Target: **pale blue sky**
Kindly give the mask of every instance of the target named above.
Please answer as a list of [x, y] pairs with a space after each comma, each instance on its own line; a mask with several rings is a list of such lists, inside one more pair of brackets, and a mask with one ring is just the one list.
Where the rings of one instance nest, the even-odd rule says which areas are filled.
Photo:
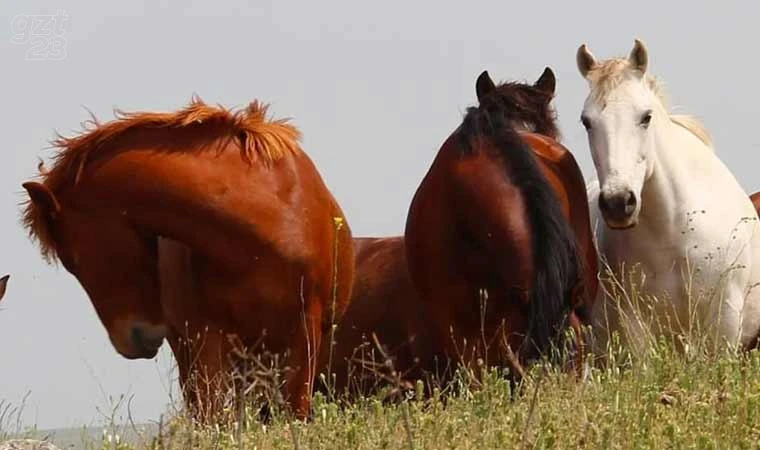
[[[274, 115], [291, 117], [304, 134], [304, 146], [344, 209], [356, 236], [401, 234], [409, 201], [439, 146], [460, 121], [463, 109], [475, 101], [474, 81], [484, 68], [496, 79], [535, 80], [547, 64], [553, 68], [558, 78], [556, 103], [566, 144], [575, 154], [587, 178], [593, 175], [585, 134], [578, 120], [587, 87], [575, 68], [575, 49], [585, 41], [598, 57], [627, 54], [637, 36], [650, 48], [650, 68], [665, 81], [675, 105], [702, 118], [715, 139], [718, 153], [748, 191], [759, 190], [756, 124], [760, 111], [757, 78], [758, 6], [747, 2], [677, 3], [643, 0], [622, 5], [607, 1], [577, 2], [453, 2], [259, 1], [253, 7], [242, 1], [13, 1], [0, 3], [3, 76], [0, 85], [2, 136], [0, 171], [0, 272], [12, 275], [0, 318], [0, 399], [16, 403], [31, 390], [24, 421], [45, 428], [98, 423], [101, 418], [96, 408], [107, 408], [107, 395], [134, 394], [131, 411], [137, 421], [157, 419], [168, 401], [168, 390], [176, 391], [170, 353], [164, 348], [156, 361], [127, 361], [116, 354], [83, 289], [65, 269], [46, 265], [19, 225], [20, 184], [35, 174], [38, 156], [49, 157], [48, 142], [56, 130], [69, 135], [88, 117], [85, 106], [103, 120], [112, 118], [112, 108], [166, 110], [184, 106], [194, 92], [209, 102], [241, 107], [254, 98], [271, 102]], [[52, 14], [65, 9], [66, 56], [61, 60], [25, 60], [30, 44], [12, 44], [11, 21], [19, 14]]]

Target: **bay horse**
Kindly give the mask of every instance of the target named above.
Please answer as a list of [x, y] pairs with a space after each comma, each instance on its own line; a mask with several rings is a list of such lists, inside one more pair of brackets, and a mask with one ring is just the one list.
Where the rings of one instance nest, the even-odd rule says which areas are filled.
[[[153, 358], [166, 336], [178, 361], [188, 357], [208, 379], [230, 368], [228, 337], [232, 335], [248, 346], [286, 354], [285, 363], [290, 369], [282, 393], [296, 416], [303, 419], [309, 414], [314, 370], [321, 351], [324, 332], [343, 315], [350, 298], [354, 264], [351, 232], [341, 209], [308, 156], [299, 145], [300, 132], [286, 120], [268, 120], [266, 105], [254, 100], [243, 110], [235, 112], [194, 99], [187, 107], [173, 112], [117, 112], [117, 119], [102, 125], [93, 119], [92, 129], [72, 138], [58, 137], [53, 143], [59, 149], [52, 168], [40, 174], [41, 180], [22, 184], [29, 196], [23, 219], [31, 237], [37, 240], [46, 261], [59, 260], [84, 288], [116, 351], [126, 358]], [[159, 263], [160, 240], [177, 241], [191, 250], [187, 266], [170, 270]], [[172, 290], [192, 293], [192, 299], [161, 297]], [[209, 330], [200, 347], [183, 344]], [[199, 389], [196, 394], [211, 402], [216, 392]], [[161, 273], [185, 277], [161, 280]]]
[[[664, 88], [648, 70], [649, 58], [646, 46], [638, 38], [627, 57], [597, 60], [584, 43], [577, 49], [577, 68], [590, 87], [581, 112], [581, 121], [586, 130], [597, 177], [589, 185], [589, 203], [593, 218], [600, 217], [597, 233], [599, 251], [618, 280], [627, 278], [628, 268], [636, 268], [645, 283], [636, 287], [640, 300], [648, 302], [653, 297], [659, 299], [636, 311], [629, 301], [620, 301], [606, 293], [593, 312], [596, 329], [601, 332], [598, 342], [603, 344], [611, 332], [618, 331], [631, 349], [646, 349], [649, 336], [675, 336], [682, 331], [697, 332], [697, 336], [716, 345], [746, 346], [760, 330], [760, 291], [754, 286], [760, 279], [760, 235], [757, 231], [757, 214], [752, 203], [733, 175], [717, 155], [708, 132], [698, 120], [690, 116], [673, 114], [669, 109]], [[673, 326], [664, 329], [654, 328], [664, 324]]]
[[[551, 105], [556, 85], [554, 73], [547, 67], [534, 85], [510, 82], [496, 86], [485, 70], [475, 83], [479, 105], [468, 108], [462, 123], [444, 142], [413, 198], [408, 213], [405, 232], [410, 275], [435, 331], [436, 345], [445, 356], [469, 366], [480, 358], [488, 365], [509, 366], [511, 380], [519, 379], [523, 374], [522, 364], [544, 355], [554, 358], [559, 356], [561, 334], [569, 323], [578, 324], [593, 300], [595, 281], [586, 275], [579, 239], [588, 245], [589, 263], [595, 269], [596, 260], [588, 217], [572, 212], [585, 209], [587, 202], [583, 177], [571, 154], [556, 142], [559, 135]], [[572, 229], [569, 215], [575, 218]], [[560, 185], [555, 189], [549, 180]]]
[[0, 277], [0, 299], [1, 301], [6, 292], [7, 288], [7, 284], [10, 277], [9, 275], [5, 275], [2, 277]]

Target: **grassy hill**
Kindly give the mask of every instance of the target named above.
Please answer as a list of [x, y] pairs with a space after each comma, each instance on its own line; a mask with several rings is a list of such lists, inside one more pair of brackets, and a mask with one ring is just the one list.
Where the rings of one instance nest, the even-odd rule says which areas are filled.
[[[638, 359], [617, 360], [607, 369], [593, 369], [586, 381], [579, 384], [571, 375], [541, 366], [533, 367], [524, 383], [522, 394], [513, 398], [508, 382], [495, 371], [484, 371], [481, 381], [464, 374], [458, 382], [459, 392], [446, 399], [440, 396], [425, 400], [412, 398], [395, 404], [385, 404], [376, 398], [365, 399], [345, 409], [318, 396], [315, 401], [315, 420], [306, 424], [275, 418], [274, 422], [266, 426], [256, 422], [254, 413], [246, 414], [242, 424], [232, 421], [215, 428], [199, 428], [181, 416], [165, 429], [164, 436], [154, 448], [179, 449], [264, 449], [277, 448], [326, 449], [413, 448], [417, 449], [568, 448], [756, 448], [760, 440], [760, 353], [708, 355], [700, 352], [676, 352], [669, 346], [662, 345]], [[125, 426], [119, 432], [123, 443], [118, 446], [103, 440], [103, 429], [46, 431], [60, 448], [149, 448], [148, 440], [157, 434], [157, 427], [149, 425], [139, 435]], [[89, 447], [82, 440], [89, 440]]]

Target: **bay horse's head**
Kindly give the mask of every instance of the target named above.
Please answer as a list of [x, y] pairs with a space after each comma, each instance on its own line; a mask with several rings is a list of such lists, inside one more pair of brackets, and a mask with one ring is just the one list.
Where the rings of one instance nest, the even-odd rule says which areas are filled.
[[556, 78], [551, 68], [546, 67], [537, 81], [533, 84], [514, 82], [507, 82], [497, 85], [493, 81], [487, 71], [483, 71], [476, 81], [476, 94], [481, 107], [498, 111], [502, 114], [515, 126], [524, 130], [538, 133], [559, 141], [560, 135], [556, 122], [556, 114], [551, 104], [556, 90]]
[[4, 275], [6, 276], [0, 277], [0, 301], [3, 298], [7, 288], [7, 283], [9, 279], [9, 275]]
[[30, 198], [25, 215], [25, 222], [31, 233], [37, 237], [44, 257], [49, 260], [56, 257], [71, 274], [75, 276], [87, 293], [117, 352], [129, 359], [154, 358], [167, 333], [159, 297], [160, 290], [157, 267], [157, 245], [156, 238], [143, 233], [121, 213], [100, 208], [97, 213], [92, 212], [93, 201], [83, 189], [69, 183], [57, 183], [49, 178], [58, 172], [54, 170], [46, 174], [46, 183], [30, 182], [22, 184]]

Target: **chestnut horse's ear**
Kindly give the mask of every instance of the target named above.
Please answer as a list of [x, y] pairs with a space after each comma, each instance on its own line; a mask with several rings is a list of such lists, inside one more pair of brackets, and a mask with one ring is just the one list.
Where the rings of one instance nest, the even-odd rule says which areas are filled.
[[479, 76], [476, 81], [476, 91], [477, 97], [479, 101], [495, 89], [495, 85], [489, 74], [487, 70], [484, 70]]
[[27, 192], [32, 202], [46, 214], [49, 218], [55, 218], [60, 211], [60, 206], [53, 193], [43, 184], [36, 182], [27, 182], [22, 184], [22, 186]]
[[577, 49], [576, 60], [577, 66], [581, 75], [585, 78], [587, 78], [589, 72], [596, 67], [597, 61], [595, 57], [589, 50], [586, 45], [587, 44], [583, 44]]
[[534, 85], [534, 87], [552, 96], [554, 95], [556, 88], [556, 78], [554, 73], [548, 65], [544, 70], [542, 74], [539, 78]]
[[648, 62], [648, 53], [646, 48], [643, 42], [639, 39], [635, 39], [634, 47], [630, 53], [628, 58], [630, 63], [633, 68], [641, 72], [641, 74], [645, 74], [647, 70]]
[[2, 299], [6, 291], [7, 283], [10, 275], [6, 275], [0, 278], [0, 300]]

